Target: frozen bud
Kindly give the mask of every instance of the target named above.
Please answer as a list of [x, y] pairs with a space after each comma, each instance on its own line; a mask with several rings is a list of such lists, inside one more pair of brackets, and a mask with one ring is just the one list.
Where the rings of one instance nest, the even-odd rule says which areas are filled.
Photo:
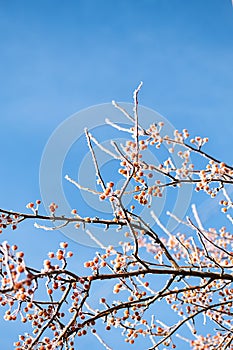
[[26, 207], [29, 208], [33, 208], [34, 207], [34, 203], [31, 202], [27, 204]]

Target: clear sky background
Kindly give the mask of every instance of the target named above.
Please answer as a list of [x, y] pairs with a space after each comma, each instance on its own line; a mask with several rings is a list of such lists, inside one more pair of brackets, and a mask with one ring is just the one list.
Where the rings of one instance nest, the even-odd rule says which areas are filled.
[[[210, 140], [206, 150], [232, 165], [233, 77], [233, 9], [230, 0], [116, 0], [38, 1], [16, 1], [0, 0], [0, 141], [1, 159], [0, 206], [4, 208], [24, 211], [27, 203], [40, 197], [39, 184], [39, 168], [41, 156], [46, 142], [55, 128], [70, 115], [84, 108], [113, 100], [131, 102], [132, 92], [141, 80], [145, 83], [139, 98], [143, 105], [154, 109], [167, 118], [177, 129], [188, 128], [194, 135], [209, 136]], [[51, 233], [36, 231], [31, 223], [25, 223], [16, 232], [6, 231], [1, 236], [1, 240], [7, 240], [11, 243], [16, 243], [25, 250], [31, 265], [38, 265], [39, 259], [65, 238], [60, 232]], [[14, 323], [10, 324], [0, 320], [0, 336], [0, 349], [10, 350], [18, 332]], [[79, 261], [93, 254], [94, 250], [69, 242]], [[100, 347], [95, 340], [87, 340], [85, 344]], [[111, 344], [115, 350], [117, 345]]]

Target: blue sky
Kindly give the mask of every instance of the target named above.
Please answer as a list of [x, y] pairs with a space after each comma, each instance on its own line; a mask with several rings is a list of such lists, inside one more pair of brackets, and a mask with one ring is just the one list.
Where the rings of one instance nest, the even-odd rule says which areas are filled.
[[[44, 147], [51, 134], [58, 125], [71, 115], [84, 108], [97, 104], [109, 102], [113, 99], [120, 101], [131, 102], [132, 92], [140, 81], [145, 82], [139, 98], [142, 104], [157, 111], [168, 119], [177, 128], [187, 128], [194, 134], [209, 136], [210, 140], [207, 149], [214, 155], [232, 164], [232, 154], [233, 140], [232, 136], [233, 86], [233, 9], [230, 0], [117, 0], [44, 1], [8, 1], [0, 0], [0, 115], [1, 135], [0, 139], [1, 159], [1, 179], [0, 183], [1, 207], [23, 211], [27, 203], [40, 197], [39, 180], [39, 166]], [[26, 250], [27, 255], [32, 256], [32, 263], [38, 264], [38, 258], [44, 255], [64, 238], [60, 232], [50, 234], [36, 231], [30, 223], [26, 223], [15, 232], [8, 231], [1, 235], [1, 239], [16, 243]], [[6, 335], [1, 346], [8, 350], [12, 349], [12, 334], [17, 332], [14, 325], [0, 321], [1, 329]], [[71, 242], [72, 250], [77, 251], [80, 258], [91, 255], [94, 251]]]

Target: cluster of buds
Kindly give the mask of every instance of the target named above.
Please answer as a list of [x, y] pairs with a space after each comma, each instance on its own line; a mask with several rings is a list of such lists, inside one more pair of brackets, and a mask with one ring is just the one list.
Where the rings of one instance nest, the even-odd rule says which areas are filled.
[[190, 143], [195, 145], [199, 149], [206, 143], [210, 140], [207, 137], [203, 138], [202, 138], [199, 136], [196, 137], [191, 139], [190, 142]]
[[5, 229], [10, 226], [11, 226], [12, 230], [15, 230], [17, 227], [18, 222], [20, 218], [17, 214], [1, 214], [0, 219], [0, 234], [1, 234], [3, 229]]
[[105, 191], [99, 196], [100, 200], [105, 200], [105, 199], [110, 197], [110, 200], [114, 200], [114, 197], [111, 196], [115, 193], [113, 192], [114, 182], [110, 181], [112, 182], [107, 183], [107, 185]]
[[56, 203], [52, 202], [49, 207], [50, 212], [53, 216], [54, 215], [56, 210], [58, 207], [58, 205]]
[[40, 203], [41, 205], [41, 200], [36, 200], [36, 201], [34, 204], [33, 202], [29, 202], [26, 206], [26, 208], [31, 209], [36, 216], [37, 214], [39, 209]]

